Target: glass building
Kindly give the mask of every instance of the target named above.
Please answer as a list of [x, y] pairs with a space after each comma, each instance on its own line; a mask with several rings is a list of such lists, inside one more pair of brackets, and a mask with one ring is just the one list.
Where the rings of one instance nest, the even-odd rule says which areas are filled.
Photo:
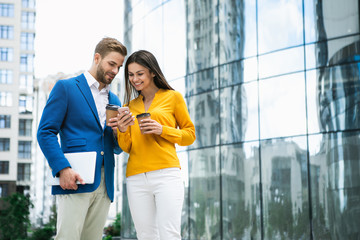
[[[145, 48], [154, 53], [171, 85], [185, 96], [196, 131], [197, 139], [194, 144], [186, 148], [178, 148], [178, 154], [181, 161], [186, 190], [182, 222], [182, 235], [184, 239], [360, 239], [360, 106], [360, 56], [359, 13], [360, 5], [358, 0], [189, 0], [124, 0], [124, 40], [130, 52]], [[124, 191], [122, 238], [136, 238]]]

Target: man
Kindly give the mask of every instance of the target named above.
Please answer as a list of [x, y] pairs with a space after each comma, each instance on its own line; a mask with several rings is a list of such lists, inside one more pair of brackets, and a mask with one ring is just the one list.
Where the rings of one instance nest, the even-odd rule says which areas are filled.
[[[37, 136], [39, 144], [52, 170], [53, 176], [59, 177], [60, 185], [52, 187], [52, 194], [57, 196], [57, 234], [55, 239], [71, 240], [72, 239], [97, 240], [101, 239], [110, 204], [113, 200], [114, 192], [114, 154], [120, 154], [121, 150], [118, 146], [115, 135], [111, 127], [117, 124], [116, 120], [105, 124], [106, 117], [105, 108], [107, 103], [121, 105], [120, 101], [115, 94], [109, 91], [110, 84], [117, 74], [124, 61], [127, 51], [126, 47], [114, 38], [104, 38], [96, 46], [92, 65], [90, 70], [76, 77], [58, 81], [51, 92], [40, 121]], [[86, 152], [97, 151], [96, 164], [94, 184], [85, 184], [81, 176], [71, 168], [69, 161], [65, 158], [64, 153]], [[58, 133], [60, 137], [60, 146], [57, 137]]]

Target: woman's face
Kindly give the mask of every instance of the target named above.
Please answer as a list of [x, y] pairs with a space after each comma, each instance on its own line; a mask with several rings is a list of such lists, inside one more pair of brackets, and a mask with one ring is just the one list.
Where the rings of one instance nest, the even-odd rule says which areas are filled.
[[134, 86], [137, 91], [141, 91], [146, 89], [154, 85], [153, 78], [155, 75], [149, 71], [150, 70], [141, 65], [136, 63], [130, 63], [128, 66], [128, 74], [130, 83]]

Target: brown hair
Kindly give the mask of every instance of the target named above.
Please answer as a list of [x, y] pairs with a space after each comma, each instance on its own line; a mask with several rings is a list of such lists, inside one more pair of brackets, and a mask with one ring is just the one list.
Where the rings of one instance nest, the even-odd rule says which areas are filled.
[[129, 64], [134, 63], [141, 65], [146, 68], [152, 73], [154, 73], [154, 81], [155, 85], [159, 88], [165, 89], [174, 90], [168, 83], [161, 70], [155, 56], [151, 53], [145, 50], [140, 50], [131, 54], [128, 58], [126, 62], [124, 71], [125, 77], [125, 90], [124, 103], [127, 104], [129, 103], [132, 97], [137, 97], [141, 93], [137, 91], [132, 85], [129, 80], [128, 68]]
[[102, 56], [100, 57], [105, 57], [108, 53], [113, 52], [117, 52], [124, 56], [128, 55], [127, 54], [127, 50], [125, 46], [120, 42], [114, 38], [107, 37], [105, 38], [104, 38], [97, 44], [95, 49], [95, 53], [98, 53]]

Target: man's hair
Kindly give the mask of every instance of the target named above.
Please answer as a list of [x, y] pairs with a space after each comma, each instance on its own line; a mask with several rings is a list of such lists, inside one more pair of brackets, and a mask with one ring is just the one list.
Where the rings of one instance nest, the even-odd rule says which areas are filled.
[[120, 42], [114, 38], [106, 37], [107, 38], [103, 38], [97, 45], [95, 49], [95, 53], [98, 53], [102, 56], [100, 57], [105, 57], [108, 53], [113, 52], [117, 52], [124, 56], [124, 58], [127, 54], [127, 50], [125, 46]]

